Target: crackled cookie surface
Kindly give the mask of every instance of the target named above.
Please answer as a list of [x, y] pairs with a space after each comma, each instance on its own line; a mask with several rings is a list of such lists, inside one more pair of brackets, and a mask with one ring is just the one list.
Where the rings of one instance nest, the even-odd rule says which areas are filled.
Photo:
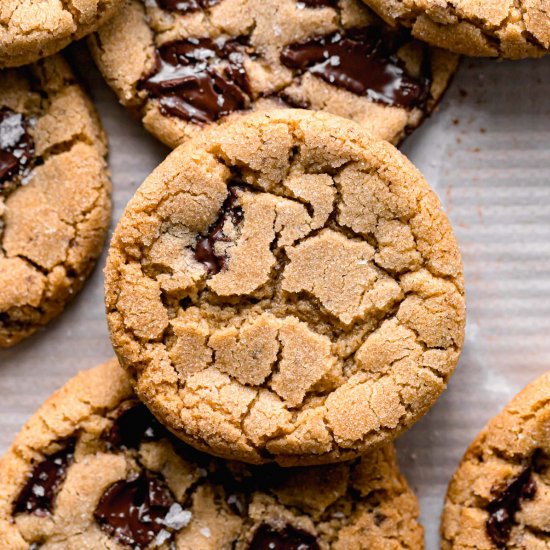
[[59, 51], [70, 43], [92, 32], [111, 17], [122, 4], [124, 0], [1, 0], [0, 5], [0, 67], [13, 67], [28, 64]]
[[550, 373], [546, 373], [523, 390], [495, 417], [486, 426], [468, 449], [449, 486], [442, 521], [442, 549], [541, 549], [548, 548], [550, 532], [549, 498], [550, 494]]
[[76, 82], [68, 66], [61, 57], [55, 56], [24, 68], [0, 71], [0, 347], [7, 347], [30, 335], [62, 310], [65, 304], [83, 284], [101, 250], [110, 219], [110, 186], [105, 159], [107, 145], [95, 110]]
[[115, 359], [79, 375], [49, 399], [26, 425], [0, 464], [0, 547], [18, 550], [146, 549], [177, 550], [356, 550], [371, 548], [419, 550], [423, 548], [423, 529], [417, 522], [418, 503], [398, 470], [393, 447], [386, 446], [352, 463], [301, 469], [283, 469], [276, 466], [248, 467], [240, 463], [228, 463], [197, 452], [170, 435], [135, 398], [126, 375]]
[[363, 0], [390, 24], [398, 24], [412, 29], [413, 36], [435, 46], [447, 49], [464, 55], [518, 59], [528, 57], [539, 57], [550, 52], [550, 0], [453, 0], [449, 1], [435, 0]]
[[123, 364], [131, 374], [141, 399], [181, 438], [212, 453], [252, 462], [317, 463], [346, 459], [394, 437], [425, 412], [443, 390], [457, 360], [463, 339], [464, 309], [461, 262], [452, 231], [438, 201], [416, 169], [390, 144], [372, 139], [356, 125], [341, 118], [308, 111], [280, 110], [241, 118], [175, 150], [144, 183], [129, 204], [115, 232], [106, 269], [106, 306], [113, 344]]
[[323, 1], [273, 0], [159, 0], [155, 1], [127, 0], [121, 12], [89, 40], [96, 62], [122, 103], [139, 111], [147, 128], [168, 145], [178, 145], [201, 128], [246, 111], [288, 106], [326, 111], [352, 119], [384, 139], [397, 142], [414, 129], [433, 109], [445, 90], [458, 62], [457, 56], [411, 40], [408, 32], [392, 31], [358, 0]]

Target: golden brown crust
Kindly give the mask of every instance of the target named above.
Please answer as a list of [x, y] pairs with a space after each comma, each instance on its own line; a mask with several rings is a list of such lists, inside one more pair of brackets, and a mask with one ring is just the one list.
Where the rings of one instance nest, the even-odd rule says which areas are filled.
[[550, 0], [485, 0], [481, 2], [474, 0], [454, 0], [450, 1], [430, 0], [363, 0], [389, 23], [403, 25], [412, 29], [413, 36], [428, 43], [457, 53], [471, 56], [494, 57], [517, 59], [528, 57], [541, 57], [550, 51]]

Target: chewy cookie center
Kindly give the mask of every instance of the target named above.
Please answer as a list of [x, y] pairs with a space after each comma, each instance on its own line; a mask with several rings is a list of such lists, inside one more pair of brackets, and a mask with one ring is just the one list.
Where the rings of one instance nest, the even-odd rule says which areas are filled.
[[[172, 360], [188, 375], [212, 363], [222, 372], [247, 385], [266, 385], [293, 407], [300, 406], [310, 391], [317, 390], [322, 393], [337, 386], [343, 378], [343, 358], [333, 351], [333, 346], [350, 334], [361, 334], [376, 327], [404, 297], [398, 281], [393, 275], [376, 264], [376, 248], [346, 225], [345, 216], [349, 209], [343, 204], [335, 205], [337, 193], [349, 199], [346, 184], [336, 185], [333, 177], [326, 174], [303, 174], [289, 176], [277, 192], [266, 192], [238, 180], [231, 181], [225, 199], [207, 231], [199, 234], [185, 247], [185, 237], [178, 237], [176, 228], [168, 229], [151, 247], [147, 266], [161, 284], [175, 335], [167, 340]], [[184, 286], [179, 268], [182, 255], [173, 256], [166, 254], [170, 249], [182, 249], [189, 262], [185, 270], [194, 275], [189, 286]], [[195, 343], [187, 351], [182, 347], [189, 338]], [[325, 333], [321, 333], [317, 326], [318, 319], [324, 323]], [[208, 335], [199, 343], [200, 330], [206, 330]], [[229, 313], [237, 313], [229, 320]]]
[[[306, 174], [290, 178], [283, 184], [287, 196], [261, 192], [243, 184], [232, 183], [214, 222], [205, 233], [199, 234], [194, 245], [194, 260], [205, 267], [201, 285], [205, 293], [202, 297], [220, 305], [225, 301], [230, 303], [239, 297], [249, 300], [270, 298], [281, 305], [285, 303], [291, 308], [296, 296], [314, 300], [316, 307], [322, 308], [335, 324], [349, 326], [377, 311], [387, 310], [401, 297], [402, 293], [394, 277], [376, 264], [376, 248], [365, 239], [340, 223], [342, 219], [334, 205], [337, 190], [331, 177], [323, 174]], [[169, 241], [179, 239], [169, 232], [160, 237], [150, 250], [151, 263], [158, 262], [158, 257]], [[190, 291], [186, 298], [193, 300]]]

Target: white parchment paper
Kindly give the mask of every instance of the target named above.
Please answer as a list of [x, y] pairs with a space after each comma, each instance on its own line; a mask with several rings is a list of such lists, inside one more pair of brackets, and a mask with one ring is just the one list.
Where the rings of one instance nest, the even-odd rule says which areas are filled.
[[[398, 445], [401, 466], [420, 499], [427, 550], [437, 549], [439, 521], [446, 485], [468, 444], [487, 421], [524, 385], [550, 368], [550, 57], [544, 60], [501, 63], [487, 60], [465, 60], [439, 109], [402, 147], [439, 195], [451, 219], [462, 250], [466, 276], [468, 319], [466, 343], [461, 359], [447, 391], [428, 415], [399, 440]], [[4, 451], [27, 418], [55, 389], [80, 370], [90, 368], [112, 356], [104, 315], [102, 280], [103, 259], [83, 291], [59, 318], [29, 340], [9, 350], [0, 352], [0, 452]], [[71, 47], [68, 54], [95, 101], [110, 140], [110, 161], [114, 190], [113, 226], [136, 188], [169, 151], [157, 142], [120, 106], [91, 63], [84, 44]]]

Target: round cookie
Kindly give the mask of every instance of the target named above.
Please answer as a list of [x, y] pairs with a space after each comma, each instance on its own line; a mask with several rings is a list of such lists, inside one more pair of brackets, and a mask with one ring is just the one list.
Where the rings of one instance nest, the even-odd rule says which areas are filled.
[[444, 48], [457, 53], [471, 56], [494, 57], [516, 59], [542, 56], [550, 52], [550, 0], [452, 0], [448, 1], [436, 0], [363, 0], [390, 24], [410, 28], [413, 36], [434, 46]]
[[110, 182], [106, 163], [107, 143], [93, 106], [76, 82], [66, 62], [58, 55], [26, 67], [0, 71], [0, 348], [11, 346], [31, 334], [63, 310], [65, 305], [83, 285], [101, 251], [110, 220]]
[[458, 63], [458, 56], [411, 40], [408, 33], [390, 29], [358, 0], [159, 0], [155, 1], [127, 0], [124, 9], [89, 40], [97, 65], [123, 104], [139, 112], [147, 129], [168, 145], [174, 147], [201, 129], [242, 112], [288, 106], [325, 111], [352, 119], [379, 137], [396, 143], [413, 130], [432, 111], [443, 94]]
[[0, 68], [22, 66], [56, 53], [72, 42], [81, 38], [94, 31], [112, 16], [123, 5], [123, 0], [80, 0], [76, 1], [60, 0], [2, 0], [0, 8]]
[[490, 421], [473, 442], [465, 454], [449, 485], [442, 520], [442, 549], [464, 550], [474, 548], [486, 550], [503, 548], [512, 549], [548, 549], [550, 481], [550, 371], [533, 382], [522, 391], [495, 417]]
[[334, 115], [297, 110], [280, 110], [241, 117], [177, 148], [146, 180], [129, 203], [113, 237], [106, 268], [106, 309], [113, 344], [139, 395], [163, 423], [184, 440], [210, 453], [254, 463], [315, 464], [348, 459], [394, 438], [427, 411], [445, 387], [461, 350], [465, 317], [461, 259], [453, 234], [438, 200], [417, 170], [389, 143], [372, 138], [353, 123]]
[[169, 435], [134, 396], [126, 375], [114, 359], [74, 378], [50, 398], [28, 422], [0, 463], [0, 547], [12, 550], [69, 550], [94, 549], [251, 550], [277, 549], [304, 550], [356, 550], [371, 548], [422, 550], [424, 533], [418, 522], [418, 502], [399, 471], [392, 446], [386, 446], [352, 463], [309, 468], [283, 469], [276, 466], [248, 467], [240, 463], [228, 463], [197, 452]]

